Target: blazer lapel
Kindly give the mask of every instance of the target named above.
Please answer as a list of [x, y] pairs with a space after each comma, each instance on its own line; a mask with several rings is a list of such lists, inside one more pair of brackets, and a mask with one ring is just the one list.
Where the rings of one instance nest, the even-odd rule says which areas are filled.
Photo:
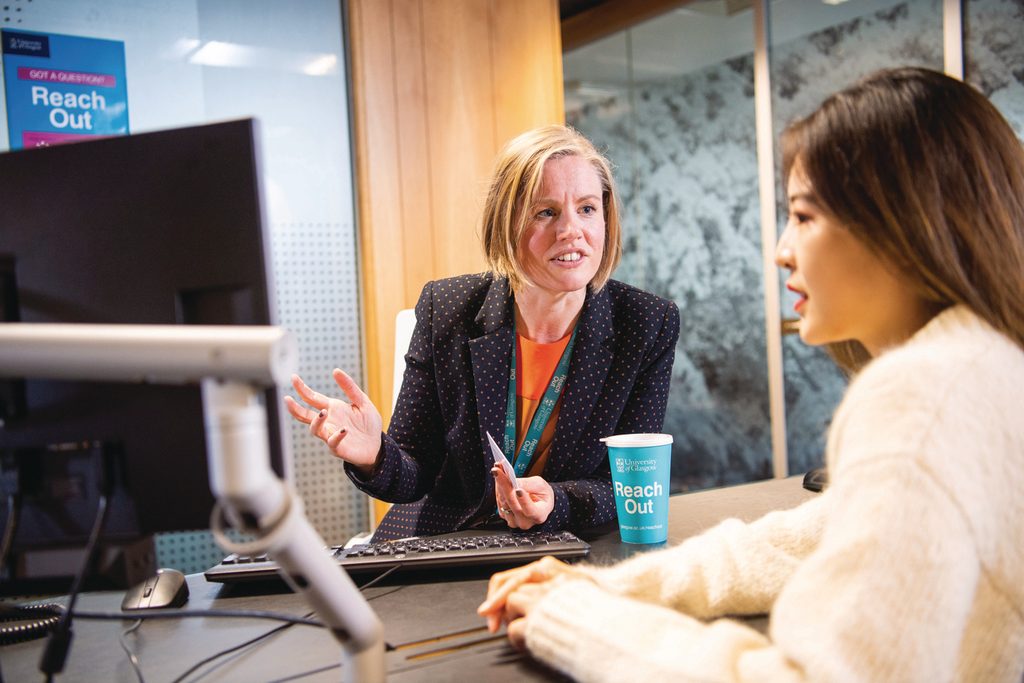
[[[481, 335], [469, 340], [469, 347], [480, 428], [480, 442], [483, 453], [490, 453], [485, 434], [488, 430], [498, 444], [502, 443], [506, 411], [508, 380], [511, 364], [512, 334], [514, 315], [508, 281], [504, 278], [494, 278], [475, 320]], [[488, 473], [491, 465], [490, 458], [483, 458]]]
[[589, 291], [578, 325], [579, 329], [570, 365], [569, 379], [563, 394], [552, 447], [552, 456], [548, 462], [544, 476], [548, 480], [555, 480], [566, 462], [591, 414], [600, 396], [614, 356], [613, 347], [614, 330], [611, 313], [611, 305], [607, 290], [603, 289], [595, 295]]

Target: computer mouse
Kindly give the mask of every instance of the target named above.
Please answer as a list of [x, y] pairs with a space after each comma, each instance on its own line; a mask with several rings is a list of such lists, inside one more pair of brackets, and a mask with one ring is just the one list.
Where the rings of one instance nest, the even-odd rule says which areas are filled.
[[803, 481], [803, 487], [808, 490], [816, 492], [821, 492], [828, 486], [828, 474], [826, 468], [822, 467], [809, 470], [805, 475]]
[[157, 570], [156, 574], [134, 586], [127, 591], [121, 605], [123, 611], [180, 607], [187, 601], [189, 593], [186, 579], [183, 573], [177, 570], [161, 568]]

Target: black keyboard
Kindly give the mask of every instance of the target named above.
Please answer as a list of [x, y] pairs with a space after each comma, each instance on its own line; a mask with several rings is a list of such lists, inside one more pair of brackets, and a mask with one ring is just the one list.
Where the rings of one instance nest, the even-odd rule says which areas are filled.
[[[366, 572], [381, 572], [396, 565], [413, 570], [466, 566], [501, 565], [519, 565], [550, 555], [566, 560], [584, 557], [589, 553], [590, 546], [570, 532], [527, 532], [521, 533], [465, 531], [450, 534], [357, 545], [347, 549], [339, 547], [327, 548], [339, 565], [351, 574]], [[277, 564], [265, 555], [252, 557], [232, 554], [203, 574], [208, 581], [226, 583], [272, 578], [277, 576]]]

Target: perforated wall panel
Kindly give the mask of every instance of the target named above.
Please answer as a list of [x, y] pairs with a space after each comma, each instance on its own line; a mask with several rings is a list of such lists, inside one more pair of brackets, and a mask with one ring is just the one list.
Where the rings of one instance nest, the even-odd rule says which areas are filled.
[[[339, 366], [361, 383], [363, 373], [360, 346], [352, 341], [360, 339], [359, 304], [354, 253], [355, 238], [352, 223], [309, 222], [273, 224], [274, 271], [277, 277], [278, 316], [284, 327], [299, 331], [300, 374], [315, 390], [334, 395], [342, 394], [329, 374]], [[339, 543], [367, 527], [366, 498], [351, 485], [343, 471], [341, 461], [332, 456], [322, 442], [312, 437], [305, 426], [293, 421], [291, 429], [295, 482], [305, 502], [307, 515], [329, 543]]]

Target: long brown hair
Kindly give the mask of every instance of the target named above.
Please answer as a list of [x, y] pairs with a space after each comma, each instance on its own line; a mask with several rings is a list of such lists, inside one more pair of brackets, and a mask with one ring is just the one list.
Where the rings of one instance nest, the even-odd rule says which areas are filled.
[[621, 229], [618, 197], [609, 162], [584, 136], [568, 126], [550, 125], [530, 130], [509, 141], [498, 155], [483, 212], [481, 234], [486, 258], [492, 271], [508, 278], [513, 290], [520, 290], [527, 280], [517, 249], [528, 222], [525, 209], [532, 203], [540, 187], [545, 163], [549, 160], [569, 156], [578, 156], [594, 167], [602, 186], [602, 200], [605, 223], [605, 244], [601, 262], [590, 284], [592, 291], [600, 291], [621, 259]]
[[[965, 305], [1024, 349], [1024, 147], [1004, 118], [984, 96], [969, 85], [935, 71], [919, 68], [898, 68], [876, 72], [856, 84], [829, 97], [815, 112], [788, 127], [782, 137], [784, 179], [797, 162], [826, 210], [884, 260], [905, 274], [922, 296], [939, 310], [955, 304]], [[857, 341], [830, 345], [834, 358], [848, 370], [855, 370], [870, 357]]]

